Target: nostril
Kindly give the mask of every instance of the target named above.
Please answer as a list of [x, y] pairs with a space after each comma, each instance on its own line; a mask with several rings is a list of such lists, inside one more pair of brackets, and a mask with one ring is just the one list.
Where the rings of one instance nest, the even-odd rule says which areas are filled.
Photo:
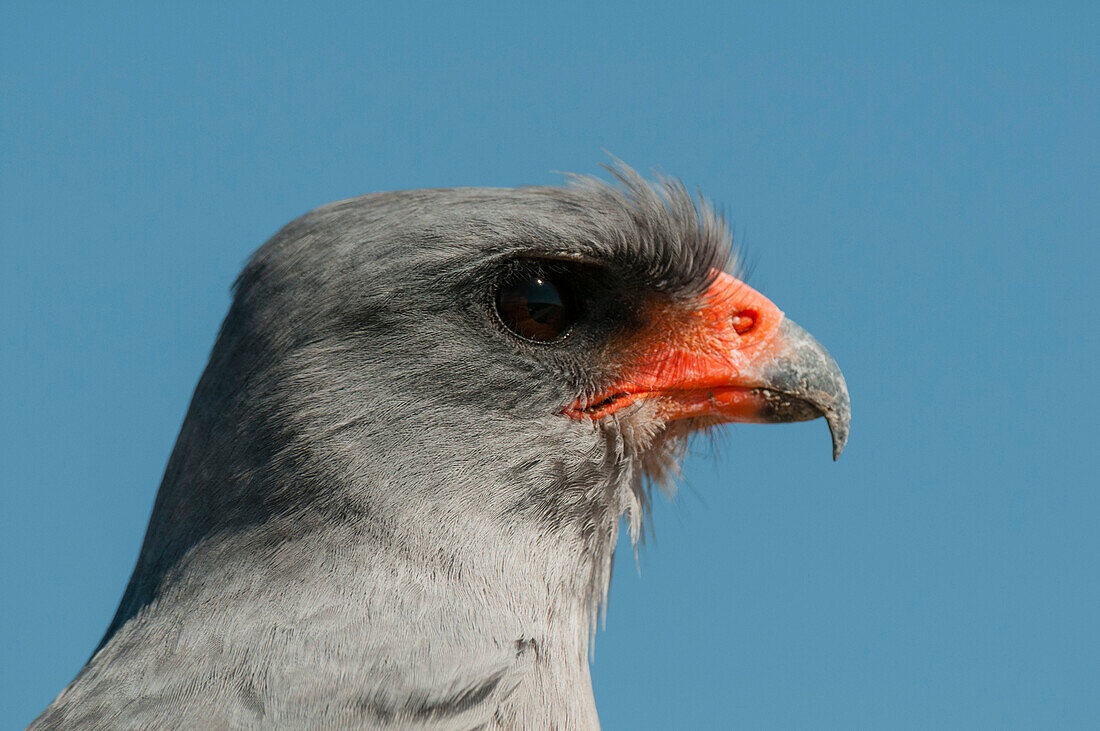
[[752, 330], [756, 323], [757, 313], [753, 310], [747, 309], [738, 312], [733, 315], [731, 319], [731, 324], [733, 328], [739, 335], [743, 335]]

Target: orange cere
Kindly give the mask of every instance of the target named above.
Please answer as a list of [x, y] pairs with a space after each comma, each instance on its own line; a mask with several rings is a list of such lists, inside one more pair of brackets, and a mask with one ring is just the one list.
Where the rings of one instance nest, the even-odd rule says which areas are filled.
[[643, 333], [633, 349], [638, 354], [629, 358], [632, 363], [622, 378], [608, 388], [588, 398], [578, 399], [563, 412], [574, 418], [600, 419], [641, 399], [655, 400], [660, 415], [667, 419], [707, 416], [717, 417], [723, 421], [766, 421], [760, 412], [767, 404], [758, 390], [765, 385], [761, 369], [777, 356], [776, 335], [784, 315], [769, 299], [725, 272], [717, 272], [713, 283], [693, 308], [673, 307], [651, 312], [648, 332]]

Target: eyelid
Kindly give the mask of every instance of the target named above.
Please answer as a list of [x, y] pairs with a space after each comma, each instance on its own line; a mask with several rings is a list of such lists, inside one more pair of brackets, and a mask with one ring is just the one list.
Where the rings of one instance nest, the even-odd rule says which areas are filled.
[[498, 280], [525, 267], [545, 267], [552, 271], [559, 271], [563, 274], [569, 274], [570, 265], [593, 271], [605, 269], [607, 263], [595, 258], [574, 252], [539, 249], [526, 252], [521, 250], [502, 253], [487, 260], [484, 266], [475, 271], [478, 278], [489, 278]]
[[534, 252], [524, 257], [525, 259], [534, 260], [557, 261], [571, 263], [577, 263], [595, 267], [601, 266], [602, 262], [596, 258], [588, 256], [582, 253], [572, 252], [563, 250], [559, 252], [549, 251]]

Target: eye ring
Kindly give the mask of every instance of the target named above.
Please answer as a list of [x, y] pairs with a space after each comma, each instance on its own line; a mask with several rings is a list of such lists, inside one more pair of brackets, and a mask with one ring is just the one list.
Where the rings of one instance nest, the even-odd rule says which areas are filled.
[[541, 344], [549, 344], [563, 339], [571, 329], [576, 319], [577, 309], [568, 289], [556, 274], [542, 269], [525, 267], [505, 277], [495, 293], [494, 302], [496, 313], [501, 322], [510, 333], [524, 340]]

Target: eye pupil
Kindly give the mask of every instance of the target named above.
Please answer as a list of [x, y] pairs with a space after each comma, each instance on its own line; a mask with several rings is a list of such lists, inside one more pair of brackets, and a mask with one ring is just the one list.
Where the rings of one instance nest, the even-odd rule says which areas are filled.
[[552, 341], [561, 336], [573, 322], [572, 309], [558, 286], [545, 275], [524, 274], [515, 276], [505, 282], [497, 295], [497, 307], [502, 320], [511, 331], [523, 338], [540, 342]]

